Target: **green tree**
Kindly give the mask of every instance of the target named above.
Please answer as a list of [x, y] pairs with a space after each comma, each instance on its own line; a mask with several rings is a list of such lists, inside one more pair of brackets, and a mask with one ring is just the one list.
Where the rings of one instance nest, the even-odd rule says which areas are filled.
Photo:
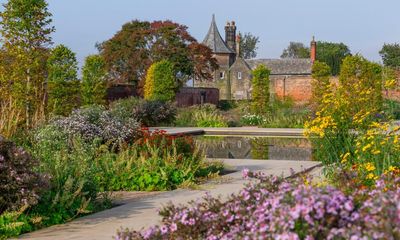
[[121, 30], [115, 34], [112, 38], [102, 43], [97, 46], [106, 63], [107, 70], [110, 74], [111, 80], [122, 82], [135, 84], [140, 87], [144, 83], [146, 70], [155, 62], [161, 61], [166, 59], [172, 63], [177, 77], [178, 82], [181, 86], [187, 80], [192, 77], [204, 79], [212, 79], [212, 73], [218, 66], [216, 60], [212, 55], [211, 49], [197, 42], [188, 32], [186, 26], [169, 21], [162, 21], [148, 22], [135, 20], [123, 25]]
[[24, 123], [27, 128], [44, 119], [45, 95], [46, 63], [48, 52], [47, 48], [51, 43], [51, 33], [55, 30], [51, 25], [51, 15], [48, 10], [48, 5], [45, 0], [10, 0], [3, 5], [3, 10], [0, 14], [1, 19], [0, 24], [1, 43], [2, 51], [6, 57], [7, 61], [0, 63], [8, 65], [4, 68], [8, 71], [0, 73], [2, 81], [0, 84], [7, 89], [2, 89], [1, 100], [1, 106], [13, 106], [10, 111], [24, 113], [19, 115], [17, 119], [13, 119], [15, 125]]
[[328, 94], [330, 87], [330, 82], [331, 70], [329, 66], [325, 63], [317, 61], [315, 61], [312, 68], [312, 103], [316, 104], [317, 111], [322, 102], [324, 94]]
[[106, 80], [107, 72], [105, 67], [105, 63], [103, 59], [100, 55], [90, 55], [85, 59], [85, 63], [82, 69], [82, 77], [81, 90], [82, 104], [87, 105], [94, 104], [98, 104], [102, 105], [105, 104], [106, 100], [107, 84]]
[[251, 112], [255, 114], [264, 114], [268, 112], [270, 95], [269, 87], [270, 83], [269, 78], [270, 72], [271, 71], [265, 67], [267, 66], [262, 65], [258, 65], [252, 72], [252, 93]]
[[318, 41], [317, 44], [317, 60], [321, 62], [325, 62], [331, 69], [333, 75], [337, 76], [340, 72], [340, 67], [344, 58], [351, 55], [351, 53], [349, 49], [346, 45], [342, 43], [338, 43], [324, 42]]
[[283, 51], [281, 58], [309, 58], [310, 56], [310, 49], [300, 42], [290, 42], [289, 46], [285, 49]]
[[388, 67], [399, 68], [400, 68], [400, 44], [396, 43], [392, 44], [384, 44], [382, 48], [379, 52], [382, 58], [384, 65]]
[[149, 69], [146, 77], [145, 86], [145, 99], [150, 100], [171, 101], [175, 99], [177, 89], [176, 78], [174, 72], [174, 68], [172, 63], [166, 60], [154, 63]]
[[258, 49], [257, 45], [259, 42], [259, 37], [255, 36], [250, 33], [245, 33], [243, 36], [240, 32], [239, 34], [240, 42], [240, 57], [247, 59], [255, 58], [257, 55], [257, 49]]
[[63, 45], [58, 45], [53, 49], [47, 62], [48, 74], [47, 88], [48, 96], [48, 111], [56, 115], [68, 115], [72, 110], [78, 106], [79, 96], [79, 83], [77, 76], [78, 65], [75, 54], [67, 47]]

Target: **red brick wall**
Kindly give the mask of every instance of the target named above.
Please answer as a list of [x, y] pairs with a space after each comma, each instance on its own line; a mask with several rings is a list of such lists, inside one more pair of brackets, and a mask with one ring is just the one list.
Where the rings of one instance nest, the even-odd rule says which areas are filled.
[[311, 76], [270, 76], [271, 84], [271, 92], [276, 94], [279, 98], [288, 97], [292, 99], [298, 104], [302, 104], [306, 103], [310, 100], [312, 95], [311, 88], [311, 80], [312, 80]]

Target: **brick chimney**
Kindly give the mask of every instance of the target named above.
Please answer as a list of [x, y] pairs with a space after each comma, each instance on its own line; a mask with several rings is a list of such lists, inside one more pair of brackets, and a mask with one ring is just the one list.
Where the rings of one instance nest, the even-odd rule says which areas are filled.
[[236, 58], [239, 58], [240, 56], [240, 48], [241, 38], [239, 33], [236, 37]]
[[237, 50], [236, 49], [236, 26], [234, 21], [230, 22], [227, 22], [226, 26], [225, 27], [225, 41], [228, 47], [233, 51]]
[[317, 44], [315, 40], [315, 39], [314, 35], [311, 42], [310, 51], [310, 55], [311, 61], [313, 64], [316, 60], [317, 52]]

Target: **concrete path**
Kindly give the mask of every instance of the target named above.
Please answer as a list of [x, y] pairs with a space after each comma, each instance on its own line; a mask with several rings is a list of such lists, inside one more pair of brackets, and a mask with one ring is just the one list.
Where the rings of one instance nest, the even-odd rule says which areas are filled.
[[225, 135], [236, 136], [241, 135], [262, 136], [295, 137], [303, 137], [304, 130], [295, 128], [269, 128], [247, 127], [240, 127], [218, 128], [207, 128], [185, 127], [159, 127], [155, 128], [149, 128], [152, 130], [158, 129], [165, 130], [168, 134], [173, 135], [185, 134], [186, 135], [199, 135], [203, 134], [212, 135]]
[[290, 176], [290, 168], [298, 172], [314, 168], [321, 164], [317, 162], [307, 161], [261, 160], [250, 160], [228, 159], [223, 161], [230, 169], [236, 171], [210, 183], [201, 186], [199, 190], [192, 190], [180, 189], [173, 191], [160, 193], [156, 195], [134, 200], [123, 205], [78, 219], [66, 224], [51, 227], [21, 236], [22, 239], [65, 240], [63, 239], [86, 240], [92, 239], [101, 240], [110, 240], [115, 234], [117, 229], [121, 228], [127, 228], [139, 230], [159, 223], [161, 219], [157, 212], [158, 209], [170, 202], [177, 204], [184, 204], [192, 200], [201, 199], [207, 191], [212, 195], [226, 197], [233, 193], [238, 192], [248, 180], [243, 180], [241, 174], [241, 170], [247, 168], [254, 171], [261, 171], [267, 174]]

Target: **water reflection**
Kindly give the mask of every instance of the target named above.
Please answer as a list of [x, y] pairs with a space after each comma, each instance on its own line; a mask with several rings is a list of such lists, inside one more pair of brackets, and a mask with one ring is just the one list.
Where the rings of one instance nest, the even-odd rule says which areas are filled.
[[196, 142], [205, 150], [207, 157], [212, 158], [246, 159], [262, 159], [285, 160], [298, 160], [305, 161], [312, 160], [312, 150], [310, 142], [306, 139], [302, 138], [282, 138], [260, 137], [230, 137], [208, 136], [197, 137]]

